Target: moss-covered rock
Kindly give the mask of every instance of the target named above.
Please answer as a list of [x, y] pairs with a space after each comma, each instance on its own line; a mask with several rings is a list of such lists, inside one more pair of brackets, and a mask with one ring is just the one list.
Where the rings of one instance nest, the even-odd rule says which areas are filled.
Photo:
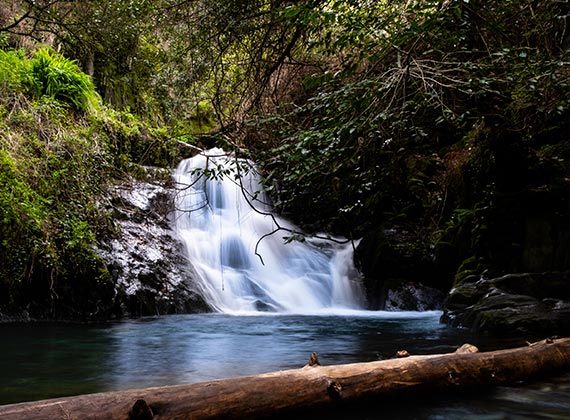
[[495, 278], [467, 278], [458, 286], [451, 290], [446, 300], [442, 321], [453, 326], [467, 328], [473, 331], [495, 334], [548, 334], [565, 335], [570, 333], [570, 272], [549, 272], [547, 273], [528, 273], [510, 274]]

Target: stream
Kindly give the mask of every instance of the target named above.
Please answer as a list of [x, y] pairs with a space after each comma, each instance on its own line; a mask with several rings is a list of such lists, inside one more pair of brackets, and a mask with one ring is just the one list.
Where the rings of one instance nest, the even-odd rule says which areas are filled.
[[[352, 244], [306, 237], [284, 244], [283, 235], [300, 234], [297, 227], [271, 213], [252, 163], [226, 155], [220, 148], [181, 162], [173, 176], [179, 191], [175, 201], [174, 231], [185, 246], [188, 258], [197, 273], [196, 283], [204, 297], [217, 313], [152, 317], [98, 324], [50, 323], [0, 324], [0, 404], [6, 404], [87, 393], [199, 382], [303, 367], [313, 352], [317, 352], [322, 365], [342, 364], [390, 359], [401, 349], [413, 354], [451, 353], [466, 342], [475, 345], [484, 351], [525, 345], [525, 339], [491, 339], [473, 335], [464, 330], [449, 328], [439, 323], [441, 312], [365, 312], [361, 278], [352, 263]], [[438, 397], [414, 395], [413, 401], [386, 401], [359, 414], [357, 419], [570, 419], [570, 375], [563, 375], [546, 381], [499, 388], [480, 394], [446, 394]], [[354, 413], [335, 412], [326, 414], [327, 419], [355, 419]]]
[[[439, 323], [440, 312], [372, 312], [345, 310], [331, 314], [324, 311], [310, 315], [260, 314], [247, 316], [222, 314], [180, 315], [147, 318], [103, 324], [48, 323], [0, 324], [0, 373], [0, 404], [5, 404], [63, 396], [124, 389], [197, 382], [301, 367], [306, 364], [312, 351], [317, 351], [322, 365], [380, 360], [393, 357], [398, 350], [405, 349], [412, 354], [450, 353], [466, 341], [476, 345], [483, 351], [523, 345], [522, 341], [509, 339], [493, 340], [474, 336], [464, 331], [447, 327]], [[570, 412], [570, 374], [548, 380], [508, 387], [499, 387], [481, 394], [457, 394], [426, 398], [420, 395], [415, 396], [414, 401], [386, 402], [359, 415], [364, 419], [568, 419]], [[355, 418], [353, 414], [340, 412], [326, 418], [345, 419]]]

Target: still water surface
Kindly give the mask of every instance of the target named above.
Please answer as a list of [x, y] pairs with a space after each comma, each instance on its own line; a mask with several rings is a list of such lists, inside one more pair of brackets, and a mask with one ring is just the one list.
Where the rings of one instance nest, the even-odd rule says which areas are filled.
[[[0, 324], [0, 404], [103, 391], [196, 382], [301, 367], [307, 362], [311, 352], [316, 351], [322, 365], [378, 360], [393, 357], [398, 350], [405, 349], [414, 354], [450, 353], [467, 341], [485, 350], [523, 345], [515, 340], [490, 340], [438, 324], [439, 313], [347, 312], [334, 315], [273, 315], [237, 316], [217, 314], [165, 316], [98, 325], [41, 323], [23, 324]], [[440, 399], [416, 397], [414, 401], [383, 403], [381, 409], [362, 414], [361, 419], [570, 419], [570, 374], [553, 379], [512, 387], [501, 387], [484, 394], [447, 396]], [[355, 418], [341, 413], [336, 418]]]

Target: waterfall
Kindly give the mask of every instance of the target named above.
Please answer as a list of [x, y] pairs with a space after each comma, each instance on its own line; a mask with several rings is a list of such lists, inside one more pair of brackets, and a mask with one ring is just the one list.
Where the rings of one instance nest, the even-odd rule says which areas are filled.
[[[299, 228], [272, 213], [265, 194], [261, 193], [261, 186], [253, 163], [238, 159], [220, 149], [212, 149], [180, 163], [173, 175], [178, 191], [175, 203], [174, 228], [186, 246], [188, 257], [200, 277], [199, 285], [206, 300], [217, 310], [224, 312], [263, 312], [311, 313], [323, 310], [357, 309], [362, 306], [363, 297], [357, 271], [352, 264], [352, 244], [340, 245], [331, 241], [313, 238], [285, 243], [283, 238]], [[278, 226], [287, 229], [276, 231]]]

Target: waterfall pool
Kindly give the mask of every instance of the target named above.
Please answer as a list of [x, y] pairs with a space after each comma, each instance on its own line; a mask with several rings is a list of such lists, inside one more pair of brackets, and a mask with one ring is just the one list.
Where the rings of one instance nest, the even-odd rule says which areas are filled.
[[[311, 352], [317, 352], [322, 365], [368, 361], [391, 358], [399, 350], [405, 349], [412, 354], [449, 353], [467, 341], [478, 346], [482, 351], [524, 345], [524, 340], [492, 340], [438, 324], [440, 312], [370, 312], [345, 310], [334, 314], [325, 312], [310, 315], [258, 314], [249, 316], [224, 314], [178, 315], [147, 318], [103, 324], [46, 323], [0, 324], [0, 404], [4, 404], [86, 393], [205, 381], [220, 378], [256, 374], [270, 371], [302, 367], [308, 362]], [[482, 394], [452, 395], [424, 398], [420, 395], [404, 404], [385, 402], [358, 417], [364, 419], [566, 419], [570, 411], [570, 374], [544, 381], [493, 389]], [[357, 418], [348, 414], [336, 413], [334, 418], [345, 419]]]

